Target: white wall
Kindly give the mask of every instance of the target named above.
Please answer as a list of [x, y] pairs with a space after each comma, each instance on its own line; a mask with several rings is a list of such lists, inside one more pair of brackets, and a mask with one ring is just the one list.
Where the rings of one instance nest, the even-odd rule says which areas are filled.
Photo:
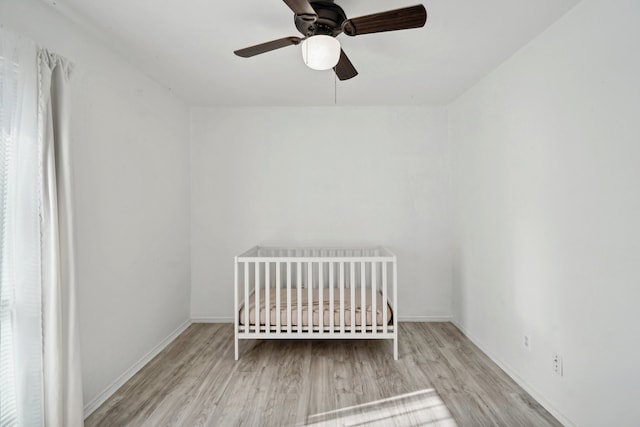
[[76, 65], [73, 79], [72, 132], [76, 183], [77, 257], [85, 404], [89, 403], [131, 366], [189, 318], [189, 239], [188, 108], [170, 93], [139, 73], [49, 6], [37, 0], [3, 0], [0, 4], [0, 23], [71, 59]]
[[271, 108], [193, 109], [191, 117], [191, 158], [192, 314], [194, 318], [233, 318], [233, 257], [254, 245], [386, 245], [397, 253], [399, 266], [399, 312], [402, 317], [446, 317], [451, 315], [450, 280], [450, 232], [448, 212], [448, 166], [446, 110], [433, 108], [355, 107]]
[[[563, 420], [581, 426], [636, 426], [640, 417], [637, 388], [640, 383], [640, 310], [640, 189], [640, 25], [640, 3], [633, 0], [585, 0], [553, 26], [450, 106], [449, 127], [452, 151], [454, 208], [456, 215], [454, 261], [454, 319], [470, 337], [511, 372]], [[552, 373], [552, 352], [558, 352], [564, 357], [564, 377]], [[523, 334], [529, 334], [533, 343], [530, 353], [523, 348]]]

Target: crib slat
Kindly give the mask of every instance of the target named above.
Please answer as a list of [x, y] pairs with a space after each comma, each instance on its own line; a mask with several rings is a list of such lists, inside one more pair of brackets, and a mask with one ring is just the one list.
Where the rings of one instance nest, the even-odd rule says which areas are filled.
[[344, 268], [346, 263], [341, 260], [339, 264], [340, 266], [339, 270], [340, 278], [339, 276], [340, 288], [340, 329], [341, 333], [345, 333], [345, 304], [344, 299], [345, 273]]
[[249, 304], [249, 262], [244, 262], [244, 281], [245, 285], [244, 300], [245, 317], [244, 326], [244, 331], [249, 333], [249, 313], [250, 309]]
[[323, 269], [324, 265], [322, 262], [318, 262], [318, 282], [319, 304], [319, 333], [322, 334], [324, 333], [324, 320], [323, 291], [324, 286], [323, 281]]
[[286, 308], [287, 322], [287, 331], [290, 335], [292, 332], [292, 308], [291, 285], [291, 277], [292, 269], [291, 262], [287, 261], [286, 265], [287, 273], [286, 271], [287, 279], [286, 287], [287, 286], [286, 292], [287, 294], [287, 304]]
[[394, 360], [398, 360], [398, 327], [399, 327], [397, 311], [397, 265], [395, 256], [394, 255], [392, 264], [393, 272], [393, 332], [394, 336], [393, 340], [394, 348]]
[[278, 333], [281, 332], [281, 263], [277, 261], [276, 266], [276, 311], [277, 315], [276, 320], [276, 328]]
[[[392, 288], [393, 296], [393, 326], [394, 334], [398, 335], [397, 334], [398, 329], [397, 304], [397, 265], [394, 257], [394, 261], [392, 262], [393, 278]], [[397, 339], [394, 340], [395, 352], [395, 360], [397, 360]]]
[[371, 262], [371, 304], [372, 310], [371, 308], [372, 318], [372, 331], [375, 335], [377, 332], [377, 274], [377, 270], [378, 262]]
[[266, 328], [267, 334], [270, 330], [270, 316], [271, 312], [270, 299], [270, 262], [266, 262], [265, 265], [265, 306]]
[[[382, 300], [383, 308], [382, 306], [383, 314], [383, 332], [386, 333], [388, 332], [388, 314], [387, 285], [387, 263], [385, 260], [382, 264], [382, 288], [383, 296]], [[394, 315], [395, 317], [395, 312]]]
[[360, 271], [360, 276], [361, 284], [360, 282], [361, 298], [361, 308], [360, 312], [361, 318], [361, 332], [365, 333], [366, 331], [366, 300], [366, 263], [361, 261], [360, 266], [361, 266]]
[[307, 303], [308, 319], [308, 331], [313, 333], [313, 287], [312, 266], [312, 262], [307, 262], [307, 295], [308, 299]]
[[356, 323], [355, 316], [355, 306], [356, 302], [355, 291], [356, 288], [355, 283], [355, 262], [351, 261], [350, 264], [350, 286], [351, 314], [350, 318], [351, 322], [350, 327], [350, 332], [355, 332]]
[[254, 292], [255, 300], [254, 312], [255, 314], [255, 321], [254, 330], [259, 333], [260, 327], [260, 312], [261, 314], [260, 305], [260, 263], [256, 261], [255, 266], [255, 271], [254, 284], [255, 294]]
[[280, 327], [282, 324], [282, 320], [280, 314], [280, 288], [282, 285], [280, 282], [280, 262], [276, 262], [276, 281], [275, 285], [276, 299], [276, 332], [280, 334]]
[[298, 261], [297, 264], [297, 274], [296, 278], [297, 286], [297, 332], [300, 333], [302, 332], [302, 279], [301, 281], [302, 273], [302, 263]]
[[239, 349], [239, 340], [238, 342], [239, 325], [240, 321], [239, 316], [239, 284], [238, 279], [240, 266], [238, 264], [237, 255], [234, 259], [234, 303], [233, 307], [234, 313], [234, 359], [238, 361]]
[[329, 322], [330, 332], [333, 332], [335, 326], [334, 311], [335, 307], [334, 306], [334, 263], [330, 261], [329, 266], [329, 306], [330, 318]]

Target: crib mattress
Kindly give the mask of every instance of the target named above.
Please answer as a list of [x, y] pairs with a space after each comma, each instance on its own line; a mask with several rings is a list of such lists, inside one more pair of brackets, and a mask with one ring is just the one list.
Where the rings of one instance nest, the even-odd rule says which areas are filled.
[[[287, 326], [287, 294], [286, 289], [281, 289], [280, 296], [280, 313], [277, 312], [276, 296], [276, 289], [270, 289], [269, 307], [270, 325], [276, 325], [279, 314], [282, 326]], [[355, 289], [355, 326], [362, 326], [363, 317], [367, 326], [372, 326], [372, 301], [370, 288], [365, 291], [365, 304], [364, 317], [361, 305], [361, 289]], [[335, 327], [340, 325], [340, 292], [338, 288], [334, 289], [334, 311], [330, 314], [330, 289], [323, 288], [323, 326], [330, 326], [330, 318], [333, 313]], [[319, 289], [312, 289], [312, 318], [313, 326], [319, 326], [320, 312]], [[344, 326], [351, 326], [351, 289], [344, 289]], [[298, 326], [298, 302], [297, 289], [291, 289], [291, 326]], [[301, 298], [302, 326], [309, 326], [308, 303], [308, 291], [303, 288]], [[383, 325], [383, 299], [381, 291], [376, 294], [376, 325]], [[255, 295], [252, 293], [249, 300], [249, 325], [256, 325]], [[259, 325], [266, 325], [266, 314], [264, 294], [260, 294]], [[387, 304], [387, 316], [386, 323], [391, 325], [393, 316], [391, 306]], [[242, 326], [245, 322], [245, 308], [243, 304], [239, 313], [239, 321]]]

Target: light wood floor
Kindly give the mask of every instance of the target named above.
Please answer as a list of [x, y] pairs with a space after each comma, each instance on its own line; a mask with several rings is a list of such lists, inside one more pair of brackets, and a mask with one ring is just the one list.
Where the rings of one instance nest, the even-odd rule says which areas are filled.
[[312, 426], [361, 425], [406, 426], [560, 426], [556, 420], [450, 323], [401, 323], [399, 331], [399, 361], [393, 361], [391, 341], [295, 341], [241, 341], [240, 361], [233, 361], [233, 327], [229, 324], [194, 324], [122, 387], [86, 420], [86, 426]]

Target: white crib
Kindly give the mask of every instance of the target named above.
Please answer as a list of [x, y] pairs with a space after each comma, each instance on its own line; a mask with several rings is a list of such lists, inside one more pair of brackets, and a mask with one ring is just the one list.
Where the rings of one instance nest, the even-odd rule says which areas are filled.
[[240, 255], [235, 257], [234, 276], [234, 295], [235, 361], [239, 358], [239, 339], [393, 339], [393, 358], [398, 358], [397, 323], [397, 265], [396, 256], [386, 248], [293, 248], [255, 247]]

